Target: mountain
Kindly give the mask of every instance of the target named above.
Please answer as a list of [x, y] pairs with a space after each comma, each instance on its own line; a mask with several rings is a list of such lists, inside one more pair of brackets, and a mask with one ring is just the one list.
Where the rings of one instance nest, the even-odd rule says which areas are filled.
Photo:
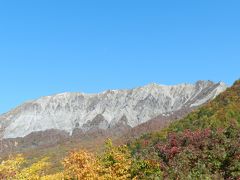
[[105, 130], [122, 126], [135, 127], [147, 121], [160, 115], [164, 117], [171, 116], [174, 112], [178, 112], [184, 109], [188, 109], [195, 108], [215, 98], [220, 93], [226, 89], [226, 85], [222, 82], [218, 83], [214, 83], [210, 81], [199, 81], [194, 84], [184, 84], [169, 86], [155, 84], [151, 84], [141, 87], [129, 90], [110, 90], [97, 94], [71, 93], [64, 93], [51, 96], [47, 96], [33, 101], [27, 102], [13, 110], [0, 116], [0, 130], [1, 135], [4, 139], [11, 138], [23, 137], [35, 132], [44, 131], [54, 129], [67, 132], [71, 135], [76, 129], [86, 132], [96, 129]]

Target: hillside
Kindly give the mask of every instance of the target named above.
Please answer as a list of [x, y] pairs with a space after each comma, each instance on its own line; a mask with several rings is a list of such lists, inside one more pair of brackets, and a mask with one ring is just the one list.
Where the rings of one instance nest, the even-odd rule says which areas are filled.
[[236, 179], [240, 178], [240, 79], [233, 84], [233, 85], [210, 102], [191, 113], [184, 118], [171, 124], [166, 128], [156, 133], [150, 133], [142, 135], [141, 138], [129, 143], [130, 148], [135, 158], [151, 159], [160, 163], [165, 174], [164, 176], [171, 179], [177, 177], [181, 179], [184, 177], [188, 179], [197, 178], [204, 179], [208, 178], [213, 179]]
[[222, 93], [213, 100], [194, 112], [190, 114], [185, 118], [181, 120], [170, 125], [170, 126], [167, 130], [168, 132], [172, 131], [176, 132], [185, 130], [186, 129], [193, 129], [191, 130], [200, 129], [211, 127], [212, 128], [227, 127], [231, 124], [235, 124], [238, 128], [240, 124], [240, 80], [239, 80], [234, 83], [232, 87], [227, 89], [226, 91]]
[[[69, 179], [73, 178], [88, 179], [121, 179], [125, 180], [132, 179], [218, 179], [240, 179], [240, 94], [240, 81], [238, 80], [229, 88], [214, 99], [198, 109], [196, 109], [185, 117], [177, 121], [171, 122], [169, 126], [157, 132], [144, 134], [140, 138], [133, 140], [130, 138], [128, 142], [128, 146], [113, 146], [111, 141], [107, 141], [105, 147], [102, 145], [98, 147], [103, 150], [96, 154], [91, 152], [82, 146], [75, 146], [76, 150], [72, 151], [63, 159], [61, 158], [63, 151], [70, 151], [72, 146], [66, 146], [66, 143], [70, 143], [69, 139], [65, 142], [57, 147], [47, 149], [39, 154], [46, 156], [51, 156], [50, 160], [53, 166], [47, 168], [40, 166], [43, 161], [39, 161], [34, 165], [41, 168], [39, 169], [50, 175], [44, 176], [36, 172], [37, 176], [46, 179], [60, 179], [64, 178]], [[132, 130], [133, 135], [138, 136], [138, 132], [142, 132], [148, 130], [148, 126], [140, 126], [138, 131]], [[160, 117], [149, 121], [149, 127], [153, 127]], [[32, 169], [31, 163], [37, 162], [30, 159], [28, 168]], [[39, 159], [41, 156], [36, 152], [31, 152]], [[3, 175], [12, 177], [12, 173], [7, 174], [3, 172]], [[15, 162], [19, 159], [10, 159], [10, 162]], [[99, 136], [95, 134], [96, 141], [98, 141]], [[1, 176], [1, 165], [0, 167], [0, 178]], [[86, 147], [90, 143], [85, 143]], [[2, 167], [6, 168], [3, 163]], [[153, 130], [157, 131], [157, 128]]]
[[187, 129], [192, 130], [208, 128], [224, 128], [230, 125], [234, 124], [238, 127], [240, 124], [240, 80], [234, 82], [232, 87], [229, 88], [214, 99], [206, 104], [190, 113], [185, 117], [177, 121], [173, 122], [167, 127], [161, 131], [159, 131], [154, 135], [164, 138], [170, 132], [181, 132]]

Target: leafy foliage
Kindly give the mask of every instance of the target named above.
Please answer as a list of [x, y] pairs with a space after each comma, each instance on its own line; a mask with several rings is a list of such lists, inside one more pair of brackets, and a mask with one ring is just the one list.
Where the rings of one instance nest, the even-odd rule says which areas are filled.
[[31, 166], [25, 167], [24, 165], [26, 161], [25, 160], [22, 155], [18, 155], [15, 157], [11, 157], [7, 160], [6, 161], [2, 161], [0, 165], [0, 179], [7, 179], [26, 180], [35, 180], [39, 179], [44, 176], [44, 171], [49, 165], [50, 164], [46, 162], [46, 158], [43, 159], [37, 162], [32, 164]]
[[40, 178], [42, 180], [63, 180], [67, 178], [64, 178], [64, 174], [61, 172], [59, 173], [54, 174], [50, 175], [47, 175]]
[[238, 79], [231, 88], [228, 88], [225, 92], [221, 94], [214, 100], [205, 105], [181, 120], [174, 122], [167, 128], [158, 133], [147, 134], [129, 144], [133, 157], [140, 157], [146, 160], [154, 160], [159, 162], [165, 178], [174, 179], [236, 179], [240, 178], [240, 125], [240, 82]]
[[169, 135], [165, 144], [160, 142], [154, 147], [157, 153], [161, 162], [163, 171], [171, 178], [175, 178], [177, 177], [181, 179], [187, 177], [190, 179], [198, 179], [209, 178], [213, 179], [230, 178], [236, 178], [240, 177], [240, 144], [239, 137], [240, 133], [239, 129], [235, 129], [234, 127], [230, 127], [224, 130], [211, 131], [210, 129], [206, 129], [202, 130], [192, 131], [187, 130], [182, 133], [174, 133]]
[[11, 157], [7, 160], [6, 161], [2, 161], [0, 165], [0, 179], [13, 179], [18, 173], [19, 175], [20, 168], [23, 163], [24, 163], [24, 159], [21, 155], [17, 155], [15, 158]]
[[102, 156], [100, 158], [101, 161], [103, 178], [106, 179], [112, 180], [119, 179], [119, 180], [130, 179], [131, 175], [130, 169], [131, 169], [132, 160], [130, 154], [130, 153], [126, 146], [121, 146], [117, 147], [113, 146], [111, 141], [109, 139], [106, 143], [106, 147], [104, 152]]
[[66, 158], [63, 163], [65, 168], [64, 172], [65, 178], [70, 179], [85, 179], [116, 180], [139, 179], [154, 179], [155, 176], [161, 177], [162, 175], [159, 167], [160, 167], [158, 163], [154, 165], [152, 162], [139, 159], [133, 159], [127, 146], [113, 146], [112, 142], [109, 139], [106, 143], [104, 152], [99, 156], [95, 156], [92, 154], [85, 152], [86, 151], [73, 152]]
[[31, 166], [23, 168], [24, 169], [21, 169], [19, 173], [15, 175], [16, 179], [21, 180], [26, 180], [30, 179], [28, 180], [40, 179], [41, 176], [44, 176], [44, 172], [47, 167], [49, 167], [50, 164], [47, 162], [47, 158], [43, 158], [43, 159], [37, 162], [32, 164]]
[[100, 165], [98, 161], [96, 159], [94, 155], [85, 151], [81, 151], [77, 152], [72, 152], [65, 158], [63, 162], [64, 168], [64, 172], [65, 178], [70, 179], [97, 179], [99, 175], [100, 169]]

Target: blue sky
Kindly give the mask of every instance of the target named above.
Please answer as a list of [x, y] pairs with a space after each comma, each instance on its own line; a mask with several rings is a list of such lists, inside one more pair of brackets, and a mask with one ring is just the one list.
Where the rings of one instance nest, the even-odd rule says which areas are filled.
[[67, 91], [74, 92], [98, 92], [108, 89], [130, 88], [154, 82], [162, 84], [175, 84], [185, 82], [193, 83], [198, 80], [224, 81], [230, 85], [240, 76], [240, 0], [204, 0], [198, 1], [188, 0], [171, 0], [167, 1], [159, 0], [154, 1], [132, 0], [85, 1], [73, 0], [69, 1], [57, 0], [12, 0], [0, 2], [0, 81], [1, 85], [0, 96], [0, 113], [5, 112], [25, 101], [48, 95]]

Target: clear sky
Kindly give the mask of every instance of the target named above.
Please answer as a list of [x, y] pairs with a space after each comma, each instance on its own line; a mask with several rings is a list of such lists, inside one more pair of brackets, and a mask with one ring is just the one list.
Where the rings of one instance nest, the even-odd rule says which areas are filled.
[[0, 81], [1, 85], [0, 96], [0, 113], [5, 112], [25, 101], [48, 95], [67, 91], [74, 92], [98, 92], [108, 89], [131, 88], [154, 82], [162, 84], [176, 84], [186, 82], [192, 83], [198, 80], [204, 80], [223, 81], [230, 85], [240, 76], [240, 0], [155, 0], [106, 0], [34, 0], [1, 0], [0, 5]]

